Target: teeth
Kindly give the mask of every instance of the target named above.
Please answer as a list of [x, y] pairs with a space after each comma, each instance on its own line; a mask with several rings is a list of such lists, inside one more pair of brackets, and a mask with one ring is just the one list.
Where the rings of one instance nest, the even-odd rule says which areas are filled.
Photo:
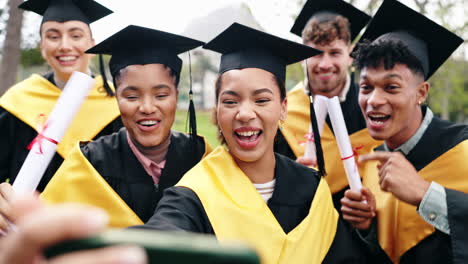
[[150, 125], [155, 125], [157, 122], [158, 121], [150, 120], [147, 120], [139, 122], [139, 124], [143, 125], [152, 126]]
[[383, 118], [387, 117], [387, 115], [370, 115], [371, 118]]
[[74, 56], [63, 56], [58, 58], [60, 59], [58, 60], [63, 61], [71, 61], [76, 59], [76, 57]]
[[250, 136], [259, 134], [259, 131], [247, 131], [243, 132], [239, 132], [237, 133], [241, 136], [250, 137]]

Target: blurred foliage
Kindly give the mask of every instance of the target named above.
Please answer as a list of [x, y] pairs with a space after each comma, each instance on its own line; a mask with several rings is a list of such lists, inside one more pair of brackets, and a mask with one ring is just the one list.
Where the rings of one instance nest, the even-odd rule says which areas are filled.
[[300, 63], [295, 63], [288, 66], [287, 65], [286, 74], [286, 90], [288, 91], [295, 87], [298, 83], [304, 79], [304, 71], [301, 63], [299, 62]]
[[29, 67], [41, 65], [45, 63], [45, 61], [42, 56], [39, 47], [37, 47], [33, 48], [23, 49], [21, 52], [21, 57], [20, 62], [23, 67]]
[[[212, 123], [211, 119], [212, 111], [205, 111], [197, 110], [196, 116], [197, 120], [197, 133], [205, 138], [213, 148], [219, 145], [217, 138], [217, 130], [216, 126]], [[187, 110], [177, 110], [175, 121], [173, 127], [174, 130], [182, 132], [188, 132], [187, 121]]]

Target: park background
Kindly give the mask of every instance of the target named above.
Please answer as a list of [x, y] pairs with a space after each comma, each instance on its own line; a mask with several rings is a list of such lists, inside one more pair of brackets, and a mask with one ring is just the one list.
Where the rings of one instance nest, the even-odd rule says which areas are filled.
[[[148, 27], [184, 35], [204, 41], [210, 40], [233, 22], [237, 22], [298, 42], [302, 40], [288, 32], [306, 0], [168, 0], [96, 0], [113, 11], [113, 14], [92, 24], [93, 36], [97, 43], [130, 24]], [[405, 4], [454, 32], [465, 40], [463, 44], [438, 71], [435, 75], [430, 78], [431, 88], [428, 103], [436, 115], [448, 120], [468, 124], [468, 48], [466, 44], [468, 37], [468, 4], [463, 0], [399, 0]], [[16, 8], [24, 0], [0, 0], [0, 45], [1, 49], [0, 76], [0, 95], [15, 83], [24, 79], [33, 73], [44, 73], [50, 70], [41, 56], [38, 46], [41, 17], [31, 12], [24, 12]], [[214, 104], [214, 84], [219, 63], [219, 55], [200, 49], [191, 52], [191, 67], [199, 133], [207, 138], [213, 146], [218, 144], [216, 138], [216, 129], [211, 122], [211, 114]], [[188, 71], [188, 56], [182, 53], [181, 57], [185, 63], [181, 76], [179, 105], [175, 125], [175, 130], [186, 131], [189, 80]], [[298, 63], [288, 66], [286, 88], [290, 89], [305, 77], [301, 65]], [[345, 0], [373, 16], [383, 0]], [[91, 70], [98, 74], [98, 64], [95, 56]]]

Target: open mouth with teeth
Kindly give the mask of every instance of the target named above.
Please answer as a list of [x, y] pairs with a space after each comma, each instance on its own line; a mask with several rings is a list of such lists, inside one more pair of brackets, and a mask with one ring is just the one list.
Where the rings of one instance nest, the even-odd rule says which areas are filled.
[[137, 123], [139, 127], [142, 131], [151, 131], [157, 128], [160, 122], [161, 121], [155, 120], [140, 120], [142, 121], [138, 121]]
[[262, 134], [262, 130], [254, 130], [238, 129], [234, 131], [234, 135], [238, 144], [243, 148], [253, 148], [258, 144], [260, 137]]
[[391, 115], [377, 114], [368, 114], [368, 118], [371, 124], [372, 125], [378, 127], [383, 126], [386, 122], [387, 121], [391, 118]]
[[249, 131], [239, 132], [235, 132], [236, 137], [237, 137], [241, 140], [246, 141], [250, 141], [248, 142], [254, 141], [259, 137], [262, 132], [259, 130], [257, 131]]
[[150, 127], [155, 125], [159, 122], [155, 120], [144, 120], [146, 121], [141, 121], [137, 123], [143, 126]]
[[60, 64], [65, 65], [72, 65], [77, 61], [78, 57], [76, 56], [57, 56], [56, 58]]

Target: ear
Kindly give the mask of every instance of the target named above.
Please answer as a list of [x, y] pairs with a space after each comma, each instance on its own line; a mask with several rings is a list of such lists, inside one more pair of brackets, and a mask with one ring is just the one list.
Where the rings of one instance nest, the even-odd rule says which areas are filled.
[[429, 92], [430, 86], [429, 82], [425, 81], [418, 86], [417, 95], [418, 104], [423, 104], [426, 100]]
[[284, 121], [285, 119], [286, 121], [287, 115], [287, 98], [286, 98], [282, 101], [281, 105], [281, 109], [280, 120]]

